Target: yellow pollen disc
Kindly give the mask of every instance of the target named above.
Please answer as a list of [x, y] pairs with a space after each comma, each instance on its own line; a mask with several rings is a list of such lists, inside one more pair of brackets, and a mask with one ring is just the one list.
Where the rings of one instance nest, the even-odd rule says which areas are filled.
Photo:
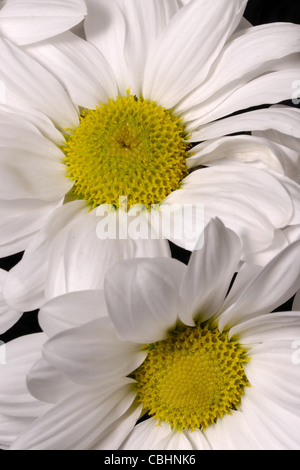
[[129, 95], [125, 97], [118, 97], [116, 101], [110, 100], [108, 104], [102, 104], [94, 110], [88, 110], [81, 117], [79, 126], [69, 131], [70, 135], [62, 149], [65, 155], [64, 163], [67, 167], [67, 176], [74, 181], [71, 198], [76, 199], [85, 199], [94, 207], [103, 204], [110, 204], [119, 207], [119, 197], [127, 197], [128, 208], [134, 204], [141, 204], [148, 208], [153, 204], [159, 204], [172, 192], [180, 187], [180, 182], [187, 174], [186, 158], [189, 145], [186, 140], [187, 136], [182, 121], [171, 112], [153, 102]]
[[160, 421], [168, 422], [172, 428], [179, 430], [187, 430], [204, 429], [223, 416], [229, 413], [239, 405], [245, 388], [249, 383], [244, 370], [244, 366], [248, 361], [245, 350], [235, 341], [230, 341], [226, 332], [220, 333], [218, 329], [211, 330], [206, 323], [193, 328], [185, 327], [172, 333], [167, 339], [148, 346], [148, 355], [144, 362], [131, 376], [136, 380], [137, 402], [143, 404], [144, 412]]

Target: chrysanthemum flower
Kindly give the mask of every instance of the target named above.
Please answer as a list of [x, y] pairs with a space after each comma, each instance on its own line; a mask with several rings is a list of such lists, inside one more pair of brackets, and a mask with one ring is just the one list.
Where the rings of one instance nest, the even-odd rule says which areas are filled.
[[5, 37], [20, 45], [29, 44], [40, 41], [59, 34], [72, 28], [83, 20], [87, 12], [86, 5], [84, 0], [56, 0], [52, 1], [42, 0], [0, 0], [0, 33], [1, 37]]
[[[274, 232], [297, 222], [299, 215], [294, 204], [294, 195], [299, 188], [284, 172], [276, 155], [272, 155], [272, 163], [266, 167], [265, 151], [271, 153], [264, 143], [246, 136], [228, 137], [219, 155], [239, 160], [236, 164], [215, 164], [221, 143], [213, 140], [232, 134], [272, 128], [299, 139], [299, 111], [287, 107], [247, 112], [238, 116], [225, 117], [250, 107], [280, 102], [291, 97], [291, 84], [298, 79], [300, 69], [298, 61], [300, 26], [291, 24], [276, 24], [245, 28], [241, 22], [246, 0], [191, 1], [181, 8], [176, 0], [127, 1], [121, 0], [87, 2], [88, 12], [85, 22], [86, 41], [69, 32], [49, 41], [27, 47], [25, 51], [5, 40], [0, 42], [1, 66], [0, 76], [7, 88], [7, 103], [1, 107], [0, 118], [5, 131], [0, 143], [3, 150], [1, 157], [1, 256], [27, 248], [31, 235], [42, 227], [48, 215], [67, 201], [83, 198], [92, 209], [104, 203], [118, 205], [118, 196], [126, 196], [130, 207], [137, 202], [149, 208], [153, 203], [163, 206], [205, 205], [205, 224], [214, 216], [220, 216], [229, 228], [237, 232], [242, 240], [244, 258], [268, 248], [274, 240]], [[240, 148], [248, 144], [248, 152], [263, 161], [261, 169], [238, 156]], [[200, 145], [190, 151], [190, 144], [200, 141]], [[187, 239], [182, 239], [182, 246], [186, 247]]]
[[[40, 310], [40, 323], [49, 339], [44, 345], [41, 359], [33, 366], [27, 381], [30, 392], [37, 400], [52, 404], [52, 408], [37, 419], [21, 434], [13, 445], [13, 449], [292, 449], [299, 448], [300, 401], [298, 388], [300, 369], [293, 360], [294, 344], [300, 337], [300, 312], [284, 312], [268, 314], [291, 297], [299, 287], [300, 279], [299, 267], [293, 260], [299, 256], [300, 242], [292, 244], [263, 269], [244, 264], [227, 295], [241, 252], [241, 246], [237, 236], [216, 219], [206, 227], [204, 248], [193, 253], [188, 267], [175, 259], [129, 260], [113, 267], [107, 275], [104, 292], [99, 290], [73, 293], [54, 299]], [[2, 393], [0, 384], [0, 392], [5, 413], [5, 401], [11, 402], [11, 398]]]

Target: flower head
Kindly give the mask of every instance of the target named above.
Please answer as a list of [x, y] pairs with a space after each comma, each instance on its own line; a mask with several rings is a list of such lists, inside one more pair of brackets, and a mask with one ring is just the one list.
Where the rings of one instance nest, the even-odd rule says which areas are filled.
[[300, 242], [294, 243], [264, 268], [244, 265], [226, 296], [242, 252], [237, 236], [216, 219], [206, 228], [204, 248], [193, 254], [188, 267], [173, 259], [129, 260], [113, 267], [107, 275], [104, 291], [74, 293], [53, 300], [42, 308], [40, 315], [41, 326], [50, 338], [43, 348], [43, 359], [34, 366], [28, 378], [29, 391], [39, 400], [52, 403], [53, 407], [29, 426], [13, 445], [13, 449], [139, 449], [202, 448], [267, 449], [293, 449], [299, 447], [299, 397], [297, 389], [299, 370], [292, 361], [292, 344], [300, 335], [300, 312], [269, 313], [292, 296], [300, 285], [299, 267], [292, 262], [299, 254]]

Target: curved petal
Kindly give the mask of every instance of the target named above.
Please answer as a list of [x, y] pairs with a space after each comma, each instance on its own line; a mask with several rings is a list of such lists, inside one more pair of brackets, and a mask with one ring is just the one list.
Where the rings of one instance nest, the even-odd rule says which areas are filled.
[[37, 231], [41, 229], [45, 224], [48, 218], [56, 209], [62, 205], [63, 201], [60, 199], [57, 201], [49, 201], [34, 199], [16, 199], [1, 201], [0, 210], [0, 256], [4, 257], [26, 250], [31, 242]]
[[154, 418], [150, 418], [145, 421], [137, 425], [132, 431], [122, 446], [122, 450], [175, 450], [192, 449], [192, 448], [185, 435], [176, 431], [172, 431], [170, 425], [164, 422], [158, 423]]
[[230, 115], [240, 110], [247, 109], [257, 106], [282, 102], [291, 98], [291, 84], [295, 83], [300, 73], [300, 66], [295, 66], [295, 68], [269, 73], [259, 77], [247, 83], [221, 99], [218, 103], [209, 103], [207, 106], [208, 111], [203, 113], [203, 117], [198, 117], [192, 122], [193, 129], [198, 129], [203, 125], [208, 123]]
[[85, 29], [87, 40], [96, 45], [110, 64], [115, 75], [120, 93], [125, 94], [130, 87], [133, 93], [140, 95], [144, 71], [145, 61], [150, 47], [171, 17], [178, 9], [177, 0], [154, 0], [150, 2], [142, 2], [135, 0], [129, 2], [122, 0], [111, 2], [103, 0], [87, 0], [88, 14], [85, 23]]
[[49, 242], [56, 234], [70, 223], [78, 212], [86, 212], [86, 204], [80, 200], [72, 203], [64, 205], [52, 214], [43, 228], [32, 239], [21, 261], [15, 267], [10, 270], [4, 290], [4, 294], [7, 302], [17, 310], [22, 311], [32, 311], [40, 307], [46, 302], [45, 293], [45, 288], [48, 270], [50, 255], [50, 246]]
[[174, 259], [162, 258], [154, 259], [133, 259], [115, 265], [108, 271], [105, 281], [104, 290], [110, 317], [115, 326], [118, 335], [121, 339], [138, 343], [152, 343], [164, 339], [168, 330], [176, 324], [178, 313], [178, 290], [186, 269], [184, 264]]
[[244, 135], [238, 135], [240, 136], [225, 137], [204, 142], [193, 147], [193, 155], [187, 159], [187, 164], [188, 168], [194, 168], [200, 165], [205, 166], [210, 166], [218, 164], [224, 164], [227, 160], [229, 165], [231, 161], [250, 163], [254, 166], [265, 169], [270, 168], [283, 174], [287, 174], [284, 170], [284, 161], [281, 161], [278, 155], [278, 150], [277, 146], [266, 139]]
[[246, 420], [254, 431], [256, 438], [260, 443], [261, 448], [264, 450], [295, 450], [299, 448], [299, 436], [298, 432], [299, 426], [299, 417], [275, 403], [275, 402], [256, 390], [251, 388], [247, 392], [242, 404], [242, 411]]
[[19, 306], [22, 311], [30, 311], [40, 307], [46, 301], [63, 294], [81, 290], [102, 289], [106, 271], [114, 264], [128, 258], [159, 257], [170, 257], [170, 250], [166, 240], [139, 240], [111, 238], [102, 239], [98, 232], [99, 219], [96, 210], [89, 212], [86, 203], [82, 201], [73, 201], [58, 209], [48, 221], [40, 232], [33, 240], [21, 262], [10, 273], [10, 287], [7, 287], [6, 295], [11, 305]]
[[257, 437], [254, 429], [252, 429], [251, 425], [243, 413], [239, 411], [232, 411], [230, 415], [226, 415], [222, 418], [217, 420], [216, 424], [208, 427], [204, 432], [204, 434], [212, 449], [213, 450], [264, 450], [263, 445]]
[[103, 291], [99, 290], [90, 290], [88, 291], [74, 292], [59, 296], [54, 298], [41, 307], [39, 314], [39, 323], [42, 329], [49, 338], [61, 332], [69, 329], [81, 326], [84, 324], [108, 315]]
[[26, 376], [35, 362], [41, 358], [42, 347], [47, 338], [45, 334], [40, 333], [20, 337], [6, 344], [6, 365], [1, 365], [0, 372], [1, 376], [0, 387], [0, 412], [8, 416], [20, 419], [28, 418], [32, 421], [44, 412], [48, 410], [48, 405], [34, 398], [28, 391], [26, 383]]
[[241, 319], [244, 321], [272, 311], [290, 299], [300, 287], [300, 265], [294, 261], [300, 258], [300, 242], [299, 240], [286, 248], [258, 273], [258, 274], [236, 297], [233, 303], [231, 297], [225, 302], [223, 312], [219, 321], [219, 327], [221, 330], [228, 326], [234, 326], [240, 323]]
[[43, 350], [43, 357], [49, 364], [63, 372], [74, 382], [83, 385], [91, 387], [101, 387], [102, 384], [125, 377], [136, 369], [145, 359], [147, 352], [142, 350], [141, 345], [131, 343], [119, 340], [108, 317], [103, 317], [79, 327], [63, 331], [50, 339], [46, 344]]
[[293, 216], [294, 209], [292, 200], [288, 192], [280, 181], [268, 172], [243, 164], [238, 165], [233, 163], [230, 165], [223, 165], [201, 169], [190, 174], [182, 183], [182, 189], [175, 191], [165, 199], [164, 204], [175, 205], [183, 205], [187, 204], [204, 206], [204, 217], [206, 225], [212, 218], [219, 217], [226, 226], [236, 232], [241, 237], [243, 248], [243, 255], [247, 256], [265, 249], [274, 241], [274, 229], [288, 225]]
[[49, 41], [26, 47], [26, 51], [61, 81], [70, 95], [72, 102], [82, 107], [90, 109], [94, 109], [101, 103], [106, 103], [110, 99], [115, 99], [118, 94], [114, 76], [107, 61], [100, 52], [91, 44], [70, 32], [67, 32]]
[[26, 111], [35, 108], [48, 116], [58, 128], [63, 129], [69, 128], [79, 124], [78, 112], [63, 87], [55, 77], [25, 52], [5, 39], [0, 39], [0, 54], [1, 58], [0, 73], [0, 79], [5, 83], [6, 89], [6, 104]]
[[[192, 132], [190, 139], [193, 142], [198, 142], [240, 132], [253, 131], [260, 131], [272, 129], [297, 138], [300, 139], [300, 110], [286, 106], [276, 106], [266, 109], [261, 109], [244, 113], [237, 116], [230, 117], [202, 126], [200, 130]], [[189, 125], [186, 126], [188, 131], [192, 130]]]
[[[247, 2], [240, 0], [234, 0], [229, 3], [223, 0], [213, 4], [202, 0], [192, 0], [188, 5], [180, 10], [169, 23], [154, 45], [147, 60], [143, 90], [143, 96], [156, 101], [168, 108], [172, 108], [197, 85], [205, 79], [213, 62], [220, 52], [225, 42], [239, 22]], [[214, 34], [210, 34], [213, 29]]]
[[[300, 29], [299, 25], [287, 23], [271, 23], [248, 28], [243, 31], [243, 33], [232, 37], [231, 41], [227, 43], [218, 57], [205, 83], [198, 87], [175, 108], [179, 112], [187, 112], [186, 116], [189, 120], [201, 117], [205, 115], [204, 108], [200, 105], [211, 97], [221, 104], [225, 96], [230, 96], [234, 90], [244, 85], [255, 78], [274, 70], [274, 62], [283, 57], [299, 52], [300, 48], [299, 43], [300, 33]], [[222, 88], [222, 95], [220, 95], [220, 88]]]
[[8, 0], [2, 8], [0, 12], [0, 32], [2, 37], [6, 37], [20, 45], [36, 42], [58, 34], [71, 28], [83, 20], [86, 13], [85, 0], [53, 0], [50, 2], [42, 2], [39, 0]]
[[51, 404], [59, 403], [61, 401], [77, 392], [82, 390], [82, 386], [76, 384], [67, 378], [65, 374], [51, 366], [43, 359], [39, 359], [32, 367], [27, 375], [27, 379], [26, 381], [28, 390], [32, 396], [41, 401]]
[[206, 321], [217, 312], [225, 297], [234, 274], [240, 261], [241, 253], [241, 244], [237, 235], [230, 230], [226, 229], [223, 223], [218, 220], [212, 220], [205, 229], [204, 236], [204, 245], [202, 249], [194, 252], [191, 257], [182, 283], [180, 287], [180, 294], [182, 306], [179, 315], [181, 320], [187, 325], [194, 326], [194, 319], [198, 317], [203, 321]]
[[117, 388], [112, 388], [104, 393], [98, 390], [94, 391], [85, 391], [75, 394], [51, 409], [51, 410], [32, 424], [17, 440], [12, 446], [10, 450], [87, 450], [93, 447], [99, 440], [99, 439], [112, 424], [128, 411], [134, 399], [135, 394], [132, 391], [130, 385], [120, 382]]

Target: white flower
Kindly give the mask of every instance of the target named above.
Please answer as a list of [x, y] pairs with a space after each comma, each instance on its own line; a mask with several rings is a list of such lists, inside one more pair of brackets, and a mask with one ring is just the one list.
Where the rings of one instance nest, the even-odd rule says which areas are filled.
[[[0, 78], [7, 87], [7, 104], [0, 106], [0, 116], [4, 131], [0, 144], [3, 149], [1, 160], [1, 256], [26, 249], [32, 235], [44, 225], [46, 218], [66, 201], [65, 195], [74, 199], [83, 197], [94, 207], [103, 202], [117, 204], [117, 195], [128, 196], [130, 203], [139, 202], [149, 206], [153, 203], [161, 203], [161, 208], [191, 205], [205, 205], [205, 225], [214, 216], [222, 218], [226, 225], [238, 233], [242, 241], [244, 259], [269, 248], [273, 242], [276, 232], [299, 222], [299, 185], [286, 175], [279, 158], [265, 141], [249, 136], [223, 137], [232, 134], [272, 128], [299, 139], [299, 110], [284, 107], [249, 111], [238, 116], [227, 116], [250, 107], [280, 102], [290, 97], [292, 82], [298, 78], [300, 69], [298, 59], [300, 26], [291, 24], [276, 24], [245, 28], [242, 16], [247, 2], [240, 0], [221, 0], [211, 3], [200, 0], [193, 0], [181, 8], [175, 0], [141, 2], [120, 0], [106, 1], [87, 1], [88, 12], [85, 22], [86, 41], [69, 32], [50, 40], [26, 47], [26, 52], [6, 40], [0, 42], [1, 65]], [[199, 141], [203, 142], [190, 152], [185, 145]], [[248, 149], [248, 157], [238, 152], [246, 145]], [[124, 125], [124, 119], [134, 115], [133, 121]], [[253, 162], [253, 155], [257, 155], [260, 166]], [[180, 244], [186, 248], [188, 242], [185, 237]], [[127, 165], [129, 154], [134, 166]], [[119, 162], [126, 160], [125, 170]], [[186, 177], [187, 171], [197, 169]], [[196, 169], [205, 164], [206, 168]]]
[[[29, 374], [27, 381], [30, 392], [39, 400], [54, 406], [30, 425], [13, 444], [12, 449], [249, 449], [299, 449], [299, 387], [300, 369], [293, 361], [293, 344], [300, 336], [300, 312], [284, 312], [268, 314], [291, 297], [299, 287], [300, 279], [299, 265], [293, 262], [299, 256], [300, 242], [293, 243], [264, 268], [246, 265], [240, 270], [227, 296], [228, 289], [240, 258], [241, 247], [237, 236], [216, 219], [206, 227], [204, 248], [193, 253], [188, 267], [173, 259], [129, 260], [113, 267], [108, 273], [103, 291], [73, 293], [54, 299], [40, 310], [40, 323], [46, 335], [50, 337], [43, 347], [43, 359], [38, 361]], [[137, 424], [142, 412], [148, 411], [149, 417]]]
[[85, 0], [57, 0], [53, 1], [43, 0], [0, 0], [0, 35], [7, 38], [20, 45], [29, 44], [40, 41], [59, 34], [68, 30], [82, 21], [87, 13]]

